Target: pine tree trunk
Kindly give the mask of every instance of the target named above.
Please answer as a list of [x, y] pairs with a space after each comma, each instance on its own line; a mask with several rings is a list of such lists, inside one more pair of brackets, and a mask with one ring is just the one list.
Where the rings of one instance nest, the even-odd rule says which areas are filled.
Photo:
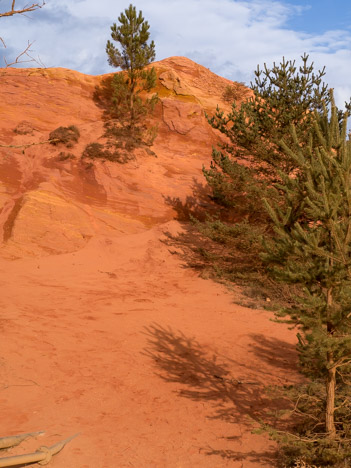
[[[336, 437], [336, 431], [334, 418], [335, 404], [335, 395], [336, 373], [336, 367], [331, 367], [328, 371], [326, 382], [326, 411], [325, 416], [326, 426], [326, 430], [328, 438], [333, 439]], [[333, 360], [331, 355], [332, 354], [328, 353], [328, 364], [331, 365], [333, 364]]]
[[130, 95], [130, 124], [132, 130], [134, 127], [134, 97], [133, 90]]
[[[335, 406], [335, 397], [336, 375], [336, 369], [332, 352], [328, 351], [327, 355], [328, 373], [326, 379], [326, 407], [325, 418], [327, 437], [333, 440], [336, 436], [336, 431], [334, 418]], [[327, 331], [329, 338], [332, 338], [333, 326], [329, 321], [330, 317], [330, 308], [332, 304], [332, 288], [329, 288], [327, 292]]]
[[130, 108], [130, 129], [133, 130], [134, 128], [134, 122], [135, 118], [134, 111], [134, 96], [136, 83], [135, 82], [135, 77], [133, 68], [131, 68], [129, 73], [130, 85], [130, 100], [129, 104]]

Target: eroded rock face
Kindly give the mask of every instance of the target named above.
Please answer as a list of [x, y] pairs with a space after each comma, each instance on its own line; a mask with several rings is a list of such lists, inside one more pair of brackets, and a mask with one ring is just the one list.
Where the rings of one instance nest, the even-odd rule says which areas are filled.
[[[173, 219], [175, 214], [174, 209], [179, 201], [192, 194], [194, 178], [203, 183], [201, 169], [203, 164], [208, 165], [211, 157], [211, 147], [217, 143], [219, 137], [208, 124], [205, 115], [214, 113], [218, 102], [224, 110], [229, 105], [222, 101], [222, 94], [229, 81], [215, 75], [205, 68], [183, 57], [174, 57], [154, 64], [158, 77], [157, 90], [160, 100], [151, 123], [158, 127], [158, 133], [150, 152], [138, 150], [134, 159], [125, 164], [97, 160], [92, 163], [80, 159], [86, 144], [100, 141], [103, 130], [103, 110], [93, 99], [94, 91], [104, 77], [95, 77], [64, 69], [14, 69], [1, 71], [0, 111], [5, 117], [0, 122], [1, 145], [8, 145], [0, 148], [0, 236], [2, 240], [1, 254], [8, 258], [16, 258], [29, 255], [48, 255], [80, 250], [92, 237], [105, 235], [120, 236], [127, 233], [136, 233], [153, 225]], [[79, 141], [70, 148], [60, 145], [54, 146], [47, 143], [50, 134], [56, 127], [75, 125], [81, 134]]]
[[76, 250], [83, 246], [88, 238], [92, 237], [94, 233], [88, 214], [80, 208], [53, 192], [42, 190], [33, 190], [28, 192], [21, 198], [16, 203], [10, 216], [10, 223], [7, 224], [4, 239], [7, 243], [7, 249], [15, 255], [19, 246], [30, 254], [34, 254], [42, 250], [54, 254], [72, 251]]
[[176, 95], [191, 95], [191, 90], [185, 86], [184, 85], [181, 80], [178, 74], [172, 70], [171, 70], [164, 72], [159, 75], [159, 80], [163, 86], [169, 90], [174, 91]]
[[174, 99], [164, 98], [162, 101], [163, 119], [170, 131], [174, 131], [182, 135], [186, 135], [198, 127], [202, 127], [202, 132], [200, 131], [204, 136], [210, 136], [205, 124], [204, 112], [201, 106], [198, 104], [190, 102], [184, 102]]

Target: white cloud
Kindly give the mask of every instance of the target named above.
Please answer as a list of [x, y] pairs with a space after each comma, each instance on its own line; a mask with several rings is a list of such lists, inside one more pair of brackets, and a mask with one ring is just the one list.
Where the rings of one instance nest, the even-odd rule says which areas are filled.
[[[298, 32], [288, 29], [286, 23], [291, 16], [302, 12], [303, 8], [285, 4], [279, 1], [267, 0], [236, 1], [231, 0], [140, 0], [135, 6], [143, 11], [144, 17], [149, 21], [151, 34], [156, 44], [157, 60], [176, 55], [182, 55], [192, 59], [221, 75], [234, 80], [250, 82], [257, 64], [279, 62], [283, 55], [289, 59], [298, 59], [305, 52], [309, 53], [317, 68], [327, 67], [326, 81], [334, 88], [339, 106], [351, 95], [351, 33], [347, 31], [329, 31], [316, 35]], [[117, 22], [119, 14], [129, 5], [125, 0], [47, 0], [46, 6], [41, 10], [31, 14], [29, 18], [16, 18], [1, 20], [1, 35], [13, 49], [22, 50], [28, 40], [36, 40], [34, 47], [36, 52], [47, 66], [61, 66], [92, 74], [106, 73], [111, 70], [107, 63], [105, 51], [105, 44], [110, 35], [110, 27], [113, 22]]]

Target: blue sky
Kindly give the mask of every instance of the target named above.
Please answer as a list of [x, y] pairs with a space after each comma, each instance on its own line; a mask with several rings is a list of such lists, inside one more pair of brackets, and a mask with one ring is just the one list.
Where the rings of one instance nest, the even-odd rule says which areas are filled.
[[300, 14], [295, 15], [287, 21], [287, 26], [297, 31], [312, 33], [320, 33], [329, 30], [350, 30], [351, 26], [351, 2], [348, 0], [312, 0], [308, 1], [290, 0], [289, 2], [283, 1], [286, 3], [297, 6], [302, 7]]
[[[102, 74], [112, 71], [107, 62], [105, 51], [106, 42], [110, 37], [110, 26], [131, 1], [149, 22], [151, 34], [156, 44], [156, 60], [176, 55], [185, 56], [209, 68], [216, 73], [230, 79], [250, 83], [257, 65], [265, 63], [269, 66], [285, 57], [298, 60], [304, 52], [308, 53], [318, 69], [326, 65], [327, 72], [326, 82], [334, 88], [338, 106], [351, 97], [351, 0], [170, 0], [47, 0], [44, 8], [25, 17], [0, 18], [0, 35], [6, 42], [7, 48], [0, 47], [0, 67], [5, 55], [10, 62], [26, 45], [28, 40], [35, 41], [32, 47], [34, 57], [38, 56], [47, 67], [64, 67], [90, 74]], [[11, 0], [0, 0], [0, 12], [11, 5]], [[18, 6], [26, 4], [29, 0], [17, 0]]]

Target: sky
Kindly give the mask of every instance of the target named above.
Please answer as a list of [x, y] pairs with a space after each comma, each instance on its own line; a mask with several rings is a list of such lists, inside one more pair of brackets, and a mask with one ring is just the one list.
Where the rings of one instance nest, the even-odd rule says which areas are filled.
[[[299, 64], [301, 55], [308, 53], [317, 70], [326, 66], [326, 82], [334, 88], [337, 104], [342, 108], [345, 100], [349, 101], [351, 94], [351, 0], [138, 0], [132, 2], [149, 23], [151, 36], [156, 45], [156, 61], [172, 56], [185, 56], [206, 67], [215, 73], [232, 80], [244, 82], [249, 85], [254, 79], [254, 70], [265, 63], [269, 67], [280, 62], [283, 56]], [[4, 66], [3, 57], [9, 62], [30, 42], [35, 41], [32, 47], [32, 55], [40, 60], [46, 67], [65, 67], [89, 74], [97, 75], [113, 71], [106, 61], [105, 45], [110, 36], [110, 26], [117, 21], [120, 13], [129, 6], [129, 0], [47, 0], [43, 8], [27, 15], [0, 19], [0, 36], [6, 43], [6, 49], [0, 43], [0, 66]], [[0, 12], [5, 11], [11, 7], [11, 0], [0, 0]], [[26, 0], [16, 0], [17, 7], [34, 2]], [[38, 66], [30, 63], [22, 66]]]

